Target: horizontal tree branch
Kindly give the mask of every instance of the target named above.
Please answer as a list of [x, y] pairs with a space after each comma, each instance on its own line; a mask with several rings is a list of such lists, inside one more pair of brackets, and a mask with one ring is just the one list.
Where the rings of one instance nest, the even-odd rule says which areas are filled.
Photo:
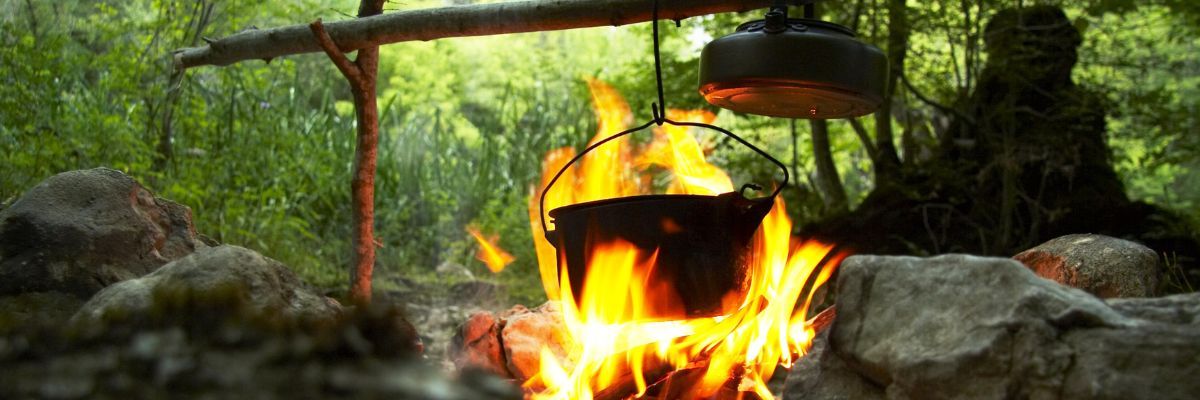
[[[616, 26], [651, 21], [653, 0], [526, 0], [520, 1], [399, 11], [370, 17], [324, 24], [325, 29], [341, 51], [348, 53], [368, 46], [416, 40], [425, 41], [446, 38], [558, 30], [603, 26]], [[307, 23], [269, 29], [244, 31], [221, 39], [208, 40], [208, 45], [177, 50], [173, 54], [175, 69], [184, 69], [206, 65], [221, 66], [252, 59], [268, 60], [282, 56], [322, 51]], [[774, 0], [659, 0], [660, 20], [680, 20], [696, 16], [727, 12], [741, 12], [769, 6]], [[818, 0], [790, 0], [789, 3], [810, 3]]]

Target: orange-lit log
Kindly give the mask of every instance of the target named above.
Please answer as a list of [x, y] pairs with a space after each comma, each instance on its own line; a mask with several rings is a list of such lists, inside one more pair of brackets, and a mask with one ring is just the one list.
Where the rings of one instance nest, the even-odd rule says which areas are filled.
[[[689, 374], [696, 374], [699, 370], [701, 375], [703, 370], [708, 364], [702, 355], [697, 361], [685, 368], [677, 370], [669, 363], [652, 360], [646, 360], [652, 364], [645, 366], [643, 374], [650, 386], [658, 385], [672, 378], [673, 375], [682, 373]], [[637, 386], [633, 376], [626, 374], [615, 383], [596, 393], [594, 399], [598, 400], [619, 399], [624, 399], [637, 394]], [[819, 334], [830, 327], [836, 316], [836, 307], [831, 306], [807, 321], [815, 333]], [[663, 390], [670, 392], [670, 387]], [[669, 395], [661, 398], [670, 398]]]

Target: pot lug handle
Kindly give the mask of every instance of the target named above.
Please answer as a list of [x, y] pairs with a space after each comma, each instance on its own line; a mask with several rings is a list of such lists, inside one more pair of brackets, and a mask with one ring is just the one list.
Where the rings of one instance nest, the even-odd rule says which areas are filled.
[[[539, 204], [539, 218], [546, 239], [553, 244], [552, 232], [548, 229], [546, 218], [545, 203], [548, 192], [568, 169], [585, 155], [598, 147], [616, 139], [647, 128], [655, 124], [661, 125], [664, 123], [676, 126], [686, 126], [703, 128], [717, 131], [749, 148], [776, 165], [783, 173], [783, 179], [775, 188], [773, 192], [764, 198], [774, 198], [787, 186], [790, 176], [788, 169], [784, 164], [767, 153], [730, 131], [710, 124], [695, 122], [679, 122], [671, 120], [660, 115], [655, 118], [641, 125], [615, 134], [599, 141], [589, 146], [575, 156], [559, 170], [541, 192]], [[743, 192], [748, 188], [756, 190], [763, 190], [760, 185], [749, 183], [742, 186], [739, 192]]]
[[748, 197], [744, 195], [747, 189], [757, 191], [761, 191], [763, 190], [762, 186], [754, 183], [746, 183], [740, 188], [738, 192], [744, 197]]

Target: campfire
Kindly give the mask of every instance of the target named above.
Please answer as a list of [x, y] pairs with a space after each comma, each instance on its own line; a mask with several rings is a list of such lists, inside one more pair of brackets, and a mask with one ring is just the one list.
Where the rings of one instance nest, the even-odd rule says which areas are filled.
[[[563, 268], [555, 247], [543, 234], [540, 221], [555, 214], [543, 215], [538, 203], [543, 194], [539, 190], [530, 197], [529, 212], [542, 283], [550, 300], [560, 302], [565, 343], [562, 349], [549, 344], [542, 346], [537, 371], [522, 383], [531, 399], [646, 398], [773, 398], [766, 384], [780, 367], [787, 368], [809, 349], [818, 323], [807, 319], [816, 290], [825, 283], [843, 256], [829, 244], [794, 239], [782, 198], [766, 199], [769, 210], [747, 243], [741, 274], [717, 285], [684, 285], [679, 270], [666, 273], [655, 268], [661, 251], [597, 233], [607, 220], [590, 220], [585, 268]], [[580, 203], [655, 193], [712, 197], [735, 193], [731, 178], [723, 171], [705, 160], [709, 146], [695, 139], [688, 127], [667, 124], [655, 130], [653, 140], [642, 145], [624, 136], [595, 149], [564, 170], [558, 184], [545, 192], [546, 210]], [[587, 81], [600, 126], [592, 144], [626, 129], [632, 113], [618, 91], [598, 80]], [[544, 158], [543, 189], [576, 154], [571, 147], [549, 151]], [[671, 110], [665, 116], [673, 121], [710, 123], [716, 116], [708, 111]], [[687, 234], [684, 221], [643, 221], [670, 233]], [[716, 307], [697, 310], [694, 300], [698, 296], [718, 299]], [[723, 288], [719, 293], [685, 292], [678, 288]], [[571, 272], [584, 275], [572, 279]]]

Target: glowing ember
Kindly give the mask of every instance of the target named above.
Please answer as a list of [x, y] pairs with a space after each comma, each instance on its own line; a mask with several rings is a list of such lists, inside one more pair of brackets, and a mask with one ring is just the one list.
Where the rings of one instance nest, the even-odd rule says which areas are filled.
[[[648, 253], [620, 240], [593, 246], [581, 295], [574, 296], [566, 271], [559, 275], [555, 250], [541, 234], [537, 204], [540, 193], [534, 193], [528, 205], [543, 283], [549, 298], [561, 300], [565, 327], [571, 342], [566, 361], [556, 358], [548, 348], [543, 348], [539, 373], [524, 384], [533, 399], [589, 399], [627, 385], [628, 393], [640, 396], [670, 372], [675, 371], [669, 394], [657, 393], [660, 397], [683, 398], [709, 397], [728, 392], [751, 392], [762, 398], [773, 398], [765, 385], [779, 365], [788, 366], [807, 351], [816, 332], [805, 321], [815, 290], [827, 280], [842, 257], [831, 246], [815, 242], [793, 243], [790, 233], [792, 225], [779, 198], [753, 237], [749, 267], [750, 288], [740, 304], [729, 301], [731, 313], [715, 318], [685, 318], [681, 308], [677, 320], [665, 321], [643, 318], [647, 305], [682, 304], [670, 283], [651, 279], [656, 252]], [[651, 193], [650, 166], [669, 171], [673, 178], [666, 189], [669, 194], [716, 195], [734, 190], [729, 175], [705, 161], [703, 146], [692, 137], [686, 128], [667, 126], [656, 132], [654, 141], [636, 153], [623, 137], [595, 150], [566, 172], [547, 197], [547, 210], [586, 201]], [[630, 118], [629, 108], [613, 88], [596, 80], [588, 81], [601, 128], [592, 143], [625, 129]], [[568, 147], [547, 153], [540, 188], [576, 153]], [[668, 110], [668, 119], [710, 123], [716, 116], [704, 111]]]
[[479, 243], [479, 248], [476, 254], [476, 258], [485, 263], [493, 273], [499, 273], [509, 264], [515, 260], [513, 256], [501, 248], [496, 243], [497, 239], [496, 235], [484, 236], [477, 227], [467, 225], [466, 230]]

